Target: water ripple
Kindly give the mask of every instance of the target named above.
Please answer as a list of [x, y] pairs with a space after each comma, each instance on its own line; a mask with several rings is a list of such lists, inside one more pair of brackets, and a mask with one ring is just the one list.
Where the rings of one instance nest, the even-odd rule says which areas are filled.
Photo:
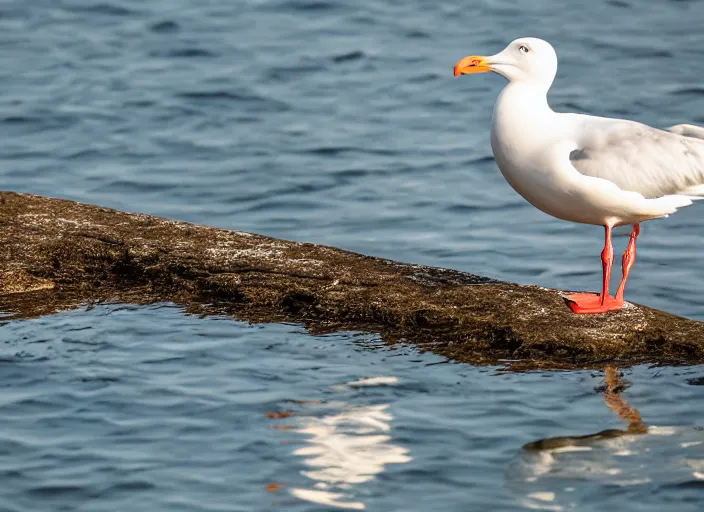
[[[516, 195], [495, 168], [488, 139], [492, 108], [503, 81], [492, 74], [453, 80], [451, 66], [466, 54], [495, 52], [528, 27], [555, 43], [561, 63], [550, 100], [558, 110], [630, 117], [657, 126], [702, 121], [701, 59], [703, 11], [696, 2], [608, 1], [581, 5], [489, 1], [471, 6], [427, 1], [253, 0], [54, 1], [6, 2], [0, 7], [2, 63], [0, 174], [3, 188], [54, 196], [286, 238], [335, 245], [359, 252], [551, 287], [594, 289], [600, 281], [600, 230], [594, 227], [570, 224], [545, 216]], [[630, 392], [648, 424], [673, 426], [669, 436], [657, 434], [595, 443], [588, 452], [526, 453], [519, 447], [540, 439], [575, 438], [624, 427], [592, 389], [601, 376], [592, 373], [504, 375], [448, 363], [405, 347], [388, 347], [372, 336], [347, 334], [311, 338], [293, 326], [248, 326], [228, 321], [187, 318], [171, 305], [153, 308], [103, 307], [24, 322], [1, 320], [2, 430], [0, 437], [1, 507], [10, 510], [218, 510], [319, 509], [324, 506], [294, 497], [293, 488], [317, 493], [317, 499], [363, 504], [368, 510], [514, 510], [532, 506], [583, 509], [627, 508], [697, 510], [698, 475], [703, 473], [697, 414], [701, 369], [634, 369]], [[644, 224], [628, 298], [682, 315], [704, 319], [700, 204], [665, 220]], [[400, 382], [381, 386], [350, 386], [376, 376], [395, 376]], [[338, 472], [354, 476], [355, 484], [309, 478]], [[530, 470], [531, 483], [506, 468], [512, 460]], [[337, 439], [348, 457], [333, 465]], [[294, 410], [292, 417], [271, 420], [266, 413]], [[293, 453], [314, 446], [318, 454]]]

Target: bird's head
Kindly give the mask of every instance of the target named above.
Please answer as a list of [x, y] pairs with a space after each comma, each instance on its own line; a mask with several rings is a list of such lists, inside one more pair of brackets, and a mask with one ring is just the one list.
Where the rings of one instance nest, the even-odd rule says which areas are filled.
[[534, 82], [549, 88], [556, 74], [557, 68], [557, 56], [552, 46], [546, 41], [536, 38], [521, 38], [512, 42], [501, 52], [491, 56], [469, 56], [459, 61], [454, 68], [454, 76], [492, 71], [498, 73], [512, 82]]

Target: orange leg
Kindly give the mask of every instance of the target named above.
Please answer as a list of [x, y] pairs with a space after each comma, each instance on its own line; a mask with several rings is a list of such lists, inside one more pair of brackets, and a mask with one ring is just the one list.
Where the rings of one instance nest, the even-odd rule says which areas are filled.
[[[567, 304], [574, 313], [583, 314], [590, 314], [603, 313], [612, 310], [621, 309], [623, 306], [623, 298], [609, 296], [609, 287], [612, 267], [614, 259], [614, 254], [611, 234], [612, 228], [609, 226], [605, 226], [605, 245], [601, 255], [603, 273], [602, 290], [602, 294], [590, 293], [582, 293], [572, 294], [567, 296]], [[635, 257], [635, 251], [633, 251], [633, 260]]]
[[616, 294], [616, 299], [623, 301], [626, 282], [631, 269], [635, 263], [636, 257], [636, 241], [640, 231], [639, 224], [635, 224], [631, 233], [627, 248], [622, 257], [622, 268], [623, 276]]

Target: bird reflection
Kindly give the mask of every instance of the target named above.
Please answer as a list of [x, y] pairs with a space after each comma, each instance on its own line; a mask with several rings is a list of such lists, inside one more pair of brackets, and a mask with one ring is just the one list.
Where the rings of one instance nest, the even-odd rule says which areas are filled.
[[578, 510], [580, 504], [600, 493], [618, 488], [637, 487], [644, 493], [684, 486], [699, 488], [704, 481], [704, 460], [701, 456], [704, 445], [702, 430], [696, 427], [679, 427], [646, 425], [639, 411], [625, 400], [622, 392], [629, 384], [622, 379], [618, 369], [610, 366], [604, 369], [604, 386], [600, 389], [605, 406], [626, 423], [625, 428], [604, 430], [593, 434], [547, 438], [526, 444], [507, 474], [509, 485], [520, 497], [523, 508], [556, 512]]
[[[574, 510], [574, 487], [559, 484], [585, 479], [602, 479], [618, 485], [632, 485], [646, 483], [650, 478], [626, 476], [613, 457], [631, 455], [630, 446], [636, 436], [647, 433], [648, 429], [637, 409], [628, 404], [620, 394], [628, 385], [621, 378], [618, 368], [607, 366], [605, 371], [602, 397], [606, 406], [628, 424], [625, 429], [610, 429], [582, 436], [565, 436], [548, 438], [529, 443], [524, 446], [523, 454], [514, 467], [515, 472], [510, 480], [518, 493], [523, 495], [522, 505], [527, 509], [541, 510], [554, 512]], [[568, 452], [585, 452], [580, 454]]]
[[628, 404], [619, 393], [626, 387], [627, 383], [621, 379], [620, 372], [616, 367], [608, 366], [605, 369], [605, 390], [602, 396], [607, 407], [614, 412], [623, 420], [627, 422], [627, 429], [608, 429], [592, 434], [581, 436], [571, 436], [547, 438], [526, 444], [523, 448], [527, 450], [552, 450], [560, 448], [565, 449], [587, 446], [592, 443], [600, 440], [617, 438], [626, 435], [646, 434], [648, 430], [637, 409]]
[[603, 398], [608, 408], [615, 412], [618, 416], [628, 424], [627, 433], [632, 434], [647, 434], [648, 428], [643, 422], [640, 413], [636, 408], [629, 405], [622, 397], [620, 393], [625, 387], [620, 377], [620, 373], [618, 369], [612, 366], [607, 366], [605, 370], [605, 377], [606, 389], [603, 394]]

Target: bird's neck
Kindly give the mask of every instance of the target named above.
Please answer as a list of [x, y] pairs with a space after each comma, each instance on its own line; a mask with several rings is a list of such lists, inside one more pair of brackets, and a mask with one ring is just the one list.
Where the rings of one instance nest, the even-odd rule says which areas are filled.
[[551, 132], [555, 124], [555, 112], [549, 107], [546, 95], [549, 88], [538, 84], [523, 82], [512, 82], [505, 87], [497, 100], [493, 114], [491, 138], [492, 148], [499, 164], [501, 160], [511, 161], [529, 150], [534, 140], [542, 134]]
[[500, 94], [494, 108], [492, 124], [492, 132], [498, 131], [504, 134], [520, 138], [523, 131], [527, 137], [536, 129], [540, 129], [543, 124], [551, 122], [555, 114], [549, 106], [547, 100], [548, 87], [544, 87], [539, 84], [517, 82], [508, 84]]
[[497, 100], [494, 110], [494, 123], [498, 120], [510, 119], [512, 123], [516, 123], [516, 118], [521, 118], [527, 120], [550, 115], [555, 113], [550, 108], [547, 101], [547, 93], [550, 87], [542, 84], [536, 84], [529, 82], [512, 82], [507, 85], [500, 94]]

